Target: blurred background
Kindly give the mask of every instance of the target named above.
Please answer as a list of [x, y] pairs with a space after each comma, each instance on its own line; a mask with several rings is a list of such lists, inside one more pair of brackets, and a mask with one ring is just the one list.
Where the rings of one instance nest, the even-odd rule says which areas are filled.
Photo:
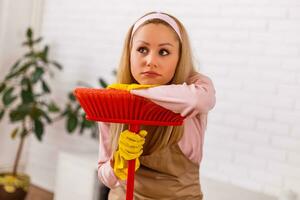
[[[150, 1], [142, 0], [121, 1], [115, 0], [108, 1], [98, 0], [83, 1], [79, 0], [22, 0], [0, 0], [0, 80], [4, 79], [10, 68], [26, 51], [21, 45], [25, 38], [27, 28], [31, 27], [36, 37], [43, 36], [43, 42], [49, 45], [49, 57], [59, 62], [64, 70], [55, 73], [55, 77], [48, 80], [52, 90], [51, 96], [62, 108], [68, 101], [68, 93], [78, 86], [78, 82], [84, 82], [94, 87], [99, 87], [99, 77], [109, 83], [114, 81], [113, 71], [118, 65], [126, 32], [138, 17], [149, 11], [162, 11], [172, 14], [181, 20], [188, 31], [199, 71], [210, 77], [215, 84], [217, 100], [216, 106], [209, 115], [204, 148], [204, 155], [200, 170], [202, 186], [206, 200], [232, 199], [255, 200], [279, 199], [291, 200], [300, 198], [300, 4], [299, 0], [194, 0], [187, 1], [179, 0]], [[65, 127], [67, 122], [62, 120], [45, 127], [42, 142], [32, 135], [26, 140], [19, 165], [19, 170], [30, 176], [32, 185], [39, 194], [43, 192], [44, 198], [30, 195], [27, 199], [59, 200], [92, 199], [100, 199], [99, 185], [96, 176], [98, 141], [87, 129], [81, 135], [77, 129], [70, 135]], [[0, 122], [0, 172], [8, 171], [12, 169], [20, 138], [12, 139], [10, 134], [14, 127], [6, 114]]]

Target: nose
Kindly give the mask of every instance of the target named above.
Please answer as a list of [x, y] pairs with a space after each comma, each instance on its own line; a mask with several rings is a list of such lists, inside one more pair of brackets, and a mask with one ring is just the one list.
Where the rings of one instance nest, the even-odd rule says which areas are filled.
[[149, 53], [146, 57], [146, 65], [150, 67], [157, 67], [158, 65], [157, 60], [158, 62], [157, 57], [154, 53]]

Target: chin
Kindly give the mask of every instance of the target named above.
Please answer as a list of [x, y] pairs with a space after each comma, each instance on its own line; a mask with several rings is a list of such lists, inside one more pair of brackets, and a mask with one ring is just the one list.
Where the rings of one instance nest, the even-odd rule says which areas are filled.
[[142, 79], [144, 80], [137, 80], [137, 83], [143, 85], [148, 85], [159, 84], [158, 81], [152, 80], [148, 80]]
[[167, 82], [163, 80], [152, 78], [152, 79], [150, 78], [148, 79], [142, 79], [137, 81], [139, 84], [144, 85], [165, 85], [169, 83], [170, 82]]
[[162, 83], [158, 81], [150, 80], [148, 81], [141, 81], [140, 84], [145, 85], [162, 85]]
[[144, 85], [154, 85], [159, 83], [150, 82], [147, 82], [143, 81], [144, 82], [140, 82], [139, 84]]

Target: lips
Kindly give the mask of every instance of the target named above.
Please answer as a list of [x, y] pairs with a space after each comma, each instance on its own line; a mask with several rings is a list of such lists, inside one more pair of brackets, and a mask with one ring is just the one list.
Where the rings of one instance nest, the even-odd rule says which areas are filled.
[[152, 76], [161, 76], [161, 75], [153, 71], [148, 71], [140, 73], [143, 75]]

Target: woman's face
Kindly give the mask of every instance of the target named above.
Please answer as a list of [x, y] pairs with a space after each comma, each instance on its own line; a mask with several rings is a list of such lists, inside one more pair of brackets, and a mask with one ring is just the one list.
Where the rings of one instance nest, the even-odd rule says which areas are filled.
[[138, 29], [135, 33], [132, 39], [132, 48], [130, 54], [130, 58], [131, 72], [135, 80], [140, 84], [160, 84], [158, 85], [168, 84], [172, 79], [174, 75], [179, 58], [179, 42], [173, 30], [165, 25], [161, 24], [155, 24], [151, 23], [143, 26]]

